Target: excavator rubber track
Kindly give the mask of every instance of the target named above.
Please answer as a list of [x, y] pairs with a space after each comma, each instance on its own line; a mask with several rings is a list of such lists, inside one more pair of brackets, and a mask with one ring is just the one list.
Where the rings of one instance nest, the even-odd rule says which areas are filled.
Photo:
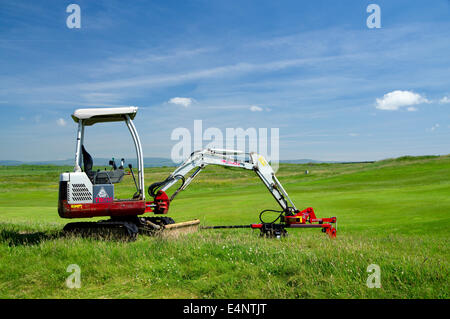
[[193, 232], [198, 230], [200, 222], [198, 219], [190, 221], [177, 223], [170, 217], [139, 217], [135, 216], [131, 217], [112, 218], [108, 220], [104, 220], [93, 222], [75, 222], [67, 224], [63, 229], [65, 233], [83, 237], [92, 237], [102, 239], [119, 239], [131, 241], [137, 240], [138, 234], [150, 236], [170, 237]]

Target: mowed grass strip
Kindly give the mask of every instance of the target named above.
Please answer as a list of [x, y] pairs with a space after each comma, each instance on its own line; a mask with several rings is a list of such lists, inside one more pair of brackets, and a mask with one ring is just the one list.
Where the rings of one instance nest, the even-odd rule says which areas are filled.
[[[288, 237], [279, 240], [260, 238], [257, 230], [205, 230], [175, 238], [156, 238], [141, 236], [134, 242], [65, 236], [60, 230], [69, 220], [60, 219], [56, 210], [59, 172], [70, 171], [71, 167], [36, 166], [0, 167], [0, 298], [449, 298], [449, 269], [450, 156], [434, 157], [407, 157], [370, 163], [348, 164], [281, 164], [277, 175], [298, 208], [313, 207], [318, 217], [336, 216], [338, 220], [338, 238], [332, 241], [318, 230], [290, 230]], [[279, 209], [254, 172], [218, 167], [208, 167], [171, 205], [170, 216], [179, 222], [199, 217], [204, 225], [228, 225], [258, 222], [259, 211], [268, 208]], [[70, 264], [80, 265], [82, 288], [68, 289], [64, 281], [70, 274], [65, 271]], [[366, 283], [370, 263], [381, 267], [381, 288], [368, 288]], [[174, 168], [145, 169], [146, 185], [164, 179]], [[116, 189], [117, 198], [128, 198], [135, 192], [132, 177], [126, 177]]]

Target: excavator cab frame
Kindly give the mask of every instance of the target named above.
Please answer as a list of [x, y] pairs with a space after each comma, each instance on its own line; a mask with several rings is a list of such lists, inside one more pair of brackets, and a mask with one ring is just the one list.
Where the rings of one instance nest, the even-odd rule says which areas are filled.
[[[102, 108], [76, 109], [72, 115], [73, 120], [78, 124], [74, 168], [73, 172], [64, 172], [60, 176], [58, 211], [61, 218], [87, 218], [103, 216], [115, 217], [134, 216], [142, 215], [150, 210], [148, 206], [154, 202], [147, 202], [144, 190], [144, 169], [142, 148], [140, 139], [133, 121], [137, 113], [138, 107], [122, 107], [118, 108]], [[130, 163], [129, 167], [137, 190], [132, 199], [118, 199], [114, 197], [114, 184], [121, 181], [124, 174], [123, 161], [118, 169], [114, 162], [112, 172], [102, 171], [92, 172], [92, 158], [84, 147], [85, 127], [106, 122], [124, 122], [129, 130], [135, 147], [137, 159], [137, 182]]]
[[[125, 122], [128, 128], [134, 144], [137, 158], [138, 179], [137, 190], [140, 196], [139, 198], [145, 200], [144, 184], [143, 155], [140, 139], [133, 121], [136, 115], [138, 108], [136, 107], [123, 107], [119, 108], [109, 108], [87, 109], [78, 109], [73, 113], [72, 118], [78, 125], [76, 145], [75, 162], [74, 172], [81, 172], [82, 163], [85, 171], [89, 176], [92, 168], [92, 158], [86, 150], [84, 146], [85, 127], [94, 125], [98, 123], [111, 122]], [[109, 162], [113, 166], [115, 172], [117, 169], [114, 163]], [[117, 182], [120, 182], [121, 178], [117, 177]], [[122, 161], [122, 171], [123, 169], [123, 159]], [[111, 176], [107, 177], [111, 180]]]

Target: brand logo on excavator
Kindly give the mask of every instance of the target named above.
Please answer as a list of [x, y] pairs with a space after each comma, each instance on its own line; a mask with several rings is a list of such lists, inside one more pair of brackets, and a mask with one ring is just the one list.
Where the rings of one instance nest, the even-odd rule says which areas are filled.
[[109, 196], [108, 195], [104, 188], [102, 187], [97, 195], [97, 197], [105, 198]]
[[225, 160], [222, 160], [222, 163], [234, 165], [239, 166], [243, 166], [243, 164], [238, 162], [229, 161]]
[[102, 185], [96, 194], [95, 199], [95, 203], [109, 203], [113, 202], [113, 196], [111, 196], [105, 188]]

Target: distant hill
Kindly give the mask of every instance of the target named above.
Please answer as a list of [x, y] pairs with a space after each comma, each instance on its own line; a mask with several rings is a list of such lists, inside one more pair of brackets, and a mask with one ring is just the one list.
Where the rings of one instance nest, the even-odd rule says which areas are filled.
[[335, 164], [339, 163], [344, 164], [366, 163], [372, 163], [376, 161], [321, 161], [309, 159], [300, 159], [298, 160], [288, 160], [280, 161], [280, 163], [295, 164], [317, 164], [324, 163]]
[[[26, 161], [4, 160], [0, 160], [0, 166], [6, 166], [29, 165], [45, 165], [68, 166], [74, 166], [74, 159], [66, 159], [64, 160], [42, 161]], [[145, 157], [144, 160], [144, 166], [147, 167], [175, 166], [177, 165], [170, 159], [155, 157]], [[94, 166], [108, 166], [110, 159], [104, 158], [94, 158]], [[125, 164], [132, 163], [133, 167], [137, 167], [137, 162], [135, 158], [133, 159], [125, 159]], [[116, 165], [120, 166], [120, 159], [115, 159]]]
[[25, 164], [23, 162], [11, 160], [0, 160], [0, 165], [5, 166], [13, 166]]
[[[74, 159], [66, 159], [64, 160], [42, 161], [26, 161], [4, 160], [0, 160], [0, 166], [6, 166], [29, 165], [45, 165], [68, 166], [74, 166]], [[145, 157], [144, 160], [144, 167], [178, 166], [171, 159], [158, 157]], [[300, 159], [296, 160], [283, 160], [279, 161], [280, 163], [293, 164], [306, 164], [311, 163], [315, 164], [320, 163], [357, 163], [355, 162], [324, 161], [315, 160], [311, 159]], [[94, 166], [109, 166], [108, 164], [110, 159], [104, 158], [94, 158]], [[125, 159], [125, 164], [131, 163], [133, 167], [137, 167], [137, 163], [135, 158], [131, 159]], [[115, 159], [117, 165], [120, 166], [120, 159]]]
[[281, 160], [280, 163], [295, 164], [301, 164], [318, 163], [340, 163], [337, 161], [323, 161], [308, 159], [300, 159], [296, 160]]

